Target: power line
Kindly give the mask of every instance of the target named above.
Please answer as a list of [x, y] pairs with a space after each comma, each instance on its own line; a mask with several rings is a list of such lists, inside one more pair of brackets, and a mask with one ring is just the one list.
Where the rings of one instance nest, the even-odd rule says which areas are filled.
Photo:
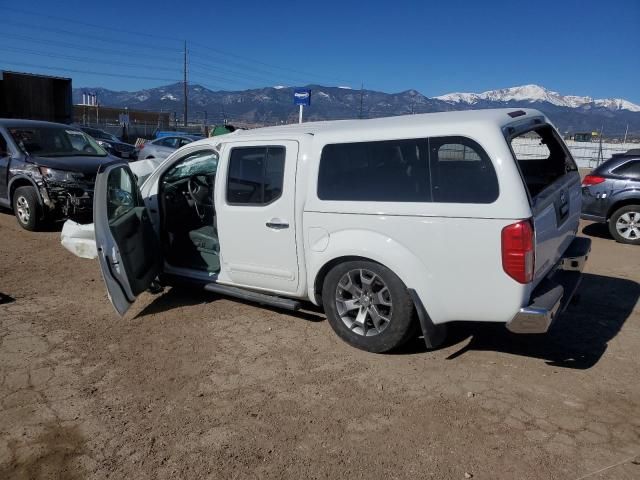
[[[36, 39], [28, 36], [15, 34], [6, 33], [2, 32], [2, 37], [6, 37], [13, 38], [46, 45], [55, 45], [67, 48], [89, 51], [94, 53], [97, 52], [125, 56], [128, 54], [120, 50], [84, 46], [72, 43], [53, 40], [48, 40]], [[171, 57], [165, 57], [144, 53], [139, 54], [145, 58], [152, 58], [167, 61], [177, 62], [178, 56], [170, 58]]]
[[[256, 81], [261, 84], [266, 83], [276, 83], [274, 84], [283, 83], [281, 78], [277, 78], [275, 79], [269, 76], [254, 75], [235, 71], [224, 68], [217, 68], [204, 66], [205, 70], [200, 70], [200, 68], [193, 68], [193, 66], [199, 67], [204, 64], [196, 62], [190, 61], [191, 71], [195, 73], [200, 72], [201, 74], [225, 81], [232, 81], [235, 83], [241, 83], [250, 85], [254, 85]], [[210, 71], [215, 72], [215, 74], [209, 73]], [[253, 80], [253, 82], [246, 81], [248, 80]], [[216, 75], [218, 73], [224, 76]]]
[[[308, 77], [328, 80], [339, 83], [353, 83], [352, 80], [333, 78], [331, 77], [273, 64], [249, 57], [239, 55], [235, 53], [229, 53], [198, 42], [190, 41], [193, 51], [193, 46], [204, 49], [209, 56], [213, 52], [229, 57], [251, 63], [250, 68], [255, 68], [255, 63], [269, 68], [287, 72], [291, 72]], [[95, 24], [77, 20], [71, 20], [67, 18], [59, 17], [12, 7], [3, 7], [4, 9], [16, 12], [25, 15], [42, 17], [70, 23], [77, 24], [108, 30], [162, 39], [166, 41], [175, 42], [175, 39], [167, 36], [138, 32]], [[192, 55], [203, 56], [196, 52], [192, 52]]]
[[15, 65], [32, 68], [67, 72], [106, 76], [136, 79], [150, 80], [163, 81], [176, 83], [180, 80], [156, 77], [132, 75], [118, 74], [106, 72], [101, 72], [85, 70], [64, 68], [60, 67], [52, 67], [21, 62], [3, 61], [2, 63], [10, 65]]
[[[95, 62], [96, 60], [91, 58], [66, 55], [52, 53], [32, 50], [15, 47], [10, 47], [0, 46], [0, 50], [15, 52], [25, 53], [29, 55], [33, 55], [50, 57], [82, 62]], [[179, 71], [178, 67], [173, 68], [167, 67], [161, 67], [154, 65], [148, 65], [136, 63], [118, 62], [100, 59], [98, 63], [103, 64], [135, 68], [145, 68], [175, 72]]]
[[[97, 41], [113, 44], [114, 42], [114, 38], [108, 38], [89, 34], [82, 32], [78, 32], [47, 26], [30, 24], [19, 22], [12, 21], [4, 26], [13, 27], [36, 28], [41, 30], [64, 34], [82, 38], [83, 40], [90, 39]], [[158, 47], [146, 44], [126, 42], [129, 44], [135, 45], [139, 48], [158, 50]], [[164, 50], [169, 50], [177, 53], [181, 53], [181, 49], [163, 47]]]
[[[282, 74], [275, 74], [266, 70], [258, 68], [254, 66], [249, 66], [249, 67], [239, 63], [226, 60], [218, 61], [224, 65], [230, 65], [245, 69], [253, 73], [261, 74], [265, 77], [265, 74], [271, 78], [273, 77], [281, 79], [285, 79], [294, 80], [294, 84], [298, 82], [302, 79], [299, 77], [295, 77], [287, 75], [283, 76]], [[233, 72], [240, 75], [245, 75], [244, 73], [236, 70], [230, 70], [227, 68], [225, 69], [229, 72]], [[201, 62], [191, 62], [195, 65], [208, 66]], [[210, 68], [220, 68], [210, 63]], [[312, 83], [307, 80], [303, 80], [302, 83]], [[276, 77], [274, 76], [279, 75]]]
[[[127, 55], [121, 50], [110, 49], [99, 47], [94, 47], [56, 40], [46, 40], [34, 38], [23, 35], [11, 33], [4, 33], [4, 37], [12, 38], [49, 46], [52, 45], [71, 49], [87, 51], [93, 53], [98, 52], [104, 54], [122, 56]], [[223, 72], [241, 78], [252, 78], [257, 81], [266, 81], [270, 82], [281, 83], [282, 77], [273, 80], [269, 71], [267, 75], [258, 76], [226, 68], [222, 68], [218, 65], [204, 63], [191, 60], [189, 62], [207, 69], [212, 69], [218, 72]], [[172, 58], [140, 52], [130, 51], [135, 54], [137, 53], [145, 59], [156, 59], [167, 62], [176, 62], [177, 58]], [[123, 62], [111, 62], [101, 59], [95, 59], [83, 58], [82, 61], [108, 63], [134, 67], [134, 64]], [[139, 64], [140, 67], [169, 71], [176, 71], [176, 68], [153, 66]], [[80, 57], [65, 56], [51, 53], [46, 56], [80, 60]], [[35, 55], [45, 55], [45, 52], [36, 52], [31, 49], [28, 53]], [[249, 68], [249, 71], [253, 73], [255, 69]], [[20, 47], [12, 47], [18, 51]], [[246, 68], [242, 65], [239, 66]]]
[[[238, 88], [234, 85], [244, 85], [248, 87], [256, 85], [254, 84], [239, 80], [222, 77], [201, 72], [192, 68], [189, 69], [191, 79], [200, 84], [204, 86], [200, 80], [201, 78], [212, 79], [215, 81], [234, 86], [233, 88]], [[217, 84], [218, 89], [223, 90], [228, 89], [228, 87], [224, 87], [223, 88], [221, 84]]]
[[271, 68], [303, 75], [307, 77], [322, 78], [326, 80], [331, 80], [332, 82], [343, 83], [352, 83], [352, 80], [339, 79], [317, 74], [290, 68], [291, 67], [283, 67], [247, 57], [235, 54], [230, 54], [226, 52], [200, 44], [197, 42], [191, 42], [195, 45], [205, 48], [209, 51], [212, 51], [220, 54], [238, 59], [243, 61], [261, 65]]
[[49, 19], [68, 23], [77, 24], [99, 29], [106, 30], [115, 31], [128, 34], [142, 36], [159, 39], [173, 41], [175, 43], [176, 39], [170, 37], [144, 32], [132, 31], [129, 29], [123, 29], [112, 27], [107, 27], [102, 24], [98, 24], [90, 23], [78, 20], [72, 20], [68, 18], [50, 15], [39, 12], [30, 11], [13, 7], [4, 6], [3, 9], [6, 10], [29, 16], [30, 19], [34, 16], [38, 16]]

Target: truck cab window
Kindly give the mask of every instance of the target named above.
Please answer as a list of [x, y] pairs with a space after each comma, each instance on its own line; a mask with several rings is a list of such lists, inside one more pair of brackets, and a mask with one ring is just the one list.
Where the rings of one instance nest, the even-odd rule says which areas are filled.
[[233, 148], [230, 156], [226, 198], [229, 204], [246, 205], [266, 205], [275, 201], [281, 196], [283, 185], [286, 148], [278, 146], [263, 147], [247, 147]]
[[433, 202], [452, 203], [491, 203], [497, 199], [499, 194], [499, 187], [496, 173], [490, 158], [479, 144], [466, 137], [454, 136], [450, 137], [434, 137], [429, 139], [430, 151], [430, 163], [431, 181]]

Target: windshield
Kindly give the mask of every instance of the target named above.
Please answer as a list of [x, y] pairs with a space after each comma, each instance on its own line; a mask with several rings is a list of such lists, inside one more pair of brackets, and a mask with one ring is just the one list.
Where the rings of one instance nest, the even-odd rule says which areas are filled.
[[175, 182], [184, 178], [200, 175], [210, 176], [216, 173], [218, 162], [218, 157], [217, 153], [207, 150], [201, 152], [197, 152], [187, 157], [176, 165], [165, 175], [164, 179], [165, 183]]
[[8, 130], [16, 144], [24, 151], [31, 155], [52, 157], [71, 156], [90, 156], [103, 157], [107, 156], [107, 152], [98, 145], [93, 138], [78, 130], [61, 126], [50, 126], [19, 127], [9, 127]]

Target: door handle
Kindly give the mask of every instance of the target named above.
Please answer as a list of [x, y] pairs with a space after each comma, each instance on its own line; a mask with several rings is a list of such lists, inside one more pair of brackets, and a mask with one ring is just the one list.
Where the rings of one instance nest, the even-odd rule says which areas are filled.
[[277, 219], [272, 219], [266, 223], [266, 227], [276, 230], [280, 230], [289, 228], [289, 224], [285, 221], [284, 221]]

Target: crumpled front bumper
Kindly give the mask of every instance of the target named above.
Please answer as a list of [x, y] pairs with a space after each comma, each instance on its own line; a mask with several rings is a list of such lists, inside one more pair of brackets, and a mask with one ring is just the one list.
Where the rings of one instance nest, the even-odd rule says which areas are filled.
[[546, 277], [533, 291], [531, 297], [531, 303], [527, 306], [522, 308], [505, 326], [513, 333], [526, 334], [537, 334], [547, 332], [553, 322], [566, 308], [581, 282], [582, 273], [591, 249], [591, 240], [583, 237], [576, 237], [567, 249], [551, 274]]
[[59, 214], [65, 217], [76, 215], [91, 214], [93, 209], [93, 184], [69, 184], [48, 182], [39, 188], [45, 205], [51, 211], [55, 211]]

